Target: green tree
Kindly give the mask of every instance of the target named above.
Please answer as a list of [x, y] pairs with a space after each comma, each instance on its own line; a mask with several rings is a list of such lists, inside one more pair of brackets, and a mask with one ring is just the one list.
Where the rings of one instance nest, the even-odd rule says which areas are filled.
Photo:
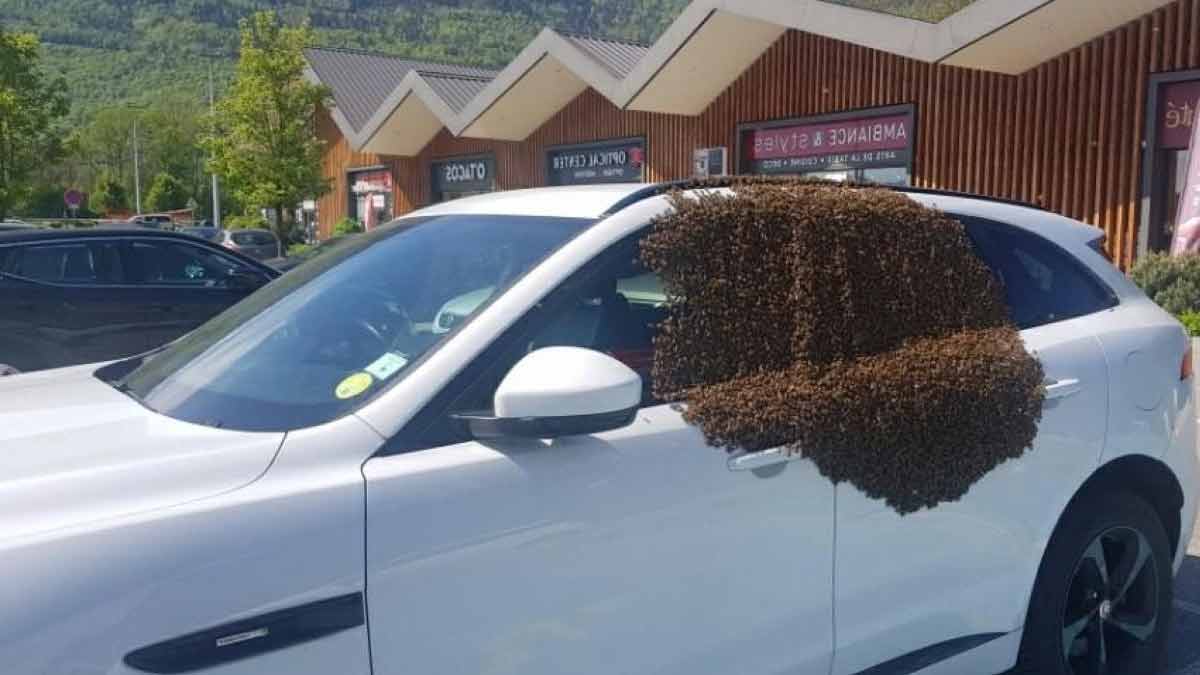
[[331, 96], [329, 91], [308, 81], [304, 76], [306, 64], [302, 50], [313, 41], [313, 34], [307, 22], [294, 27], [284, 26], [273, 12], [263, 11], [240, 21], [241, 51], [234, 78], [227, 95], [218, 103], [202, 145], [210, 155], [209, 168], [219, 175], [248, 209], [271, 208], [276, 212], [274, 227], [281, 241], [288, 242], [292, 227], [286, 220], [288, 211], [302, 200], [319, 197], [329, 191], [331, 182], [323, 176], [321, 159], [324, 143], [315, 136], [313, 119], [319, 105], [325, 104]]
[[111, 174], [106, 172], [102, 174], [96, 183], [89, 197], [89, 209], [96, 213], [106, 215], [115, 211], [120, 211], [128, 209], [129, 200], [127, 192], [122, 182]]
[[45, 76], [40, 67], [41, 53], [38, 38], [31, 34], [8, 32], [0, 25], [0, 221], [8, 216], [13, 206], [29, 192], [31, 175], [51, 157], [55, 148], [61, 147], [57, 140], [53, 124], [68, 112], [60, 83]]
[[185, 208], [190, 196], [188, 191], [180, 180], [171, 174], [163, 172], [156, 175], [147, 194], [146, 201], [148, 208], [152, 211], [167, 211]]

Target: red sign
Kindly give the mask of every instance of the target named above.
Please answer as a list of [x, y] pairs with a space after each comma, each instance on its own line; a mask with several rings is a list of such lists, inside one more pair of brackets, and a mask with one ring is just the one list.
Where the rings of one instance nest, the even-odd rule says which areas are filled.
[[900, 114], [758, 128], [747, 131], [742, 139], [745, 157], [751, 171], [758, 173], [804, 173], [817, 171], [906, 166], [910, 161], [913, 136], [913, 114]]
[[1159, 148], [1173, 150], [1188, 149], [1200, 106], [1200, 80], [1168, 83], [1162, 87], [1159, 111], [1158, 131], [1157, 135]]
[[377, 193], [386, 193], [392, 191], [392, 173], [386, 169], [351, 173], [351, 190], [354, 194]]
[[64, 203], [71, 209], [77, 209], [82, 205], [83, 199], [83, 195], [80, 191], [73, 189], [68, 189], [64, 195]]
[[1183, 190], [1180, 197], [1176, 233], [1172, 243], [1171, 254], [1176, 255], [1187, 253], [1200, 253], [1200, 124], [1192, 124], [1193, 130], [1190, 146], [1190, 159]]

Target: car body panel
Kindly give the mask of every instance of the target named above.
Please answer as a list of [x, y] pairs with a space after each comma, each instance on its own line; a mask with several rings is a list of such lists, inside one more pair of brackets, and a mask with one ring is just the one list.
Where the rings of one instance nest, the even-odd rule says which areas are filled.
[[233, 432], [184, 423], [153, 413], [93, 376], [91, 367], [63, 370], [55, 377], [30, 378], [18, 376], [0, 380], [0, 393], [5, 399], [0, 418], [0, 543], [87, 522], [102, 521], [133, 513], [146, 512], [231, 491], [250, 483], [266, 470], [279, 448], [283, 435]]
[[[142, 511], [143, 489], [125, 485], [125, 513], [101, 520], [77, 519], [74, 524], [0, 541], [0, 576], [25, 582], [0, 584], [0, 658], [5, 672], [24, 675], [113, 675], [139, 672], [123, 664], [124, 656], [136, 649], [214, 626], [364, 590], [363, 485], [359, 463], [323, 451], [334, 445], [365, 457], [379, 445], [381, 439], [353, 415], [319, 428], [290, 434], [270, 471], [240, 488]], [[222, 675], [248, 675], [262, 672], [370, 675], [366, 624], [319, 639], [202, 671]], [[38, 518], [40, 502], [20, 501], [16, 513], [5, 503], [5, 519]], [[190, 474], [162, 473], [142, 479], [182, 487], [199, 478]], [[17, 376], [0, 387], [26, 379], [58, 383], [60, 371]], [[108, 473], [100, 466], [87, 471], [96, 482], [105, 482]], [[258, 434], [276, 443], [280, 434]]]
[[837, 542], [837, 620], [838, 652], [834, 675], [848, 675], [944, 640], [973, 635], [1011, 632], [1021, 628], [1042, 552], [1066, 504], [1097, 467], [1103, 450], [1107, 404], [1107, 374], [1102, 350], [1086, 317], [1037, 327], [1021, 332], [1027, 348], [1041, 359], [1048, 380], [1079, 379], [1079, 392], [1065, 398], [1047, 401], [1033, 447], [1019, 459], [1006, 461], [983, 477], [962, 499], [903, 516], [848, 484], [838, 485]]
[[707, 447], [702, 436], [670, 405], [642, 409], [632, 426], [598, 435], [547, 440], [473, 442], [372, 459], [366, 464], [368, 524], [368, 580], [375, 674], [428, 673], [679, 673], [712, 672], [828, 674], [832, 645], [833, 487], [808, 460], [791, 462], [775, 472], [730, 471], [725, 451]]

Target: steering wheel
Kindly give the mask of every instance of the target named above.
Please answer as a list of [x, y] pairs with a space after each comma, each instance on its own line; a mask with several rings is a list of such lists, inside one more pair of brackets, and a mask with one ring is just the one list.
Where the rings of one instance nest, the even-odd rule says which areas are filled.
[[384, 290], [366, 285], [354, 285], [344, 290], [344, 295], [349, 305], [350, 315], [355, 317], [353, 324], [378, 343], [383, 352], [392, 348], [397, 337], [411, 335], [413, 331], [413, 323], [406, 308], [398, 303], [394, 295]]

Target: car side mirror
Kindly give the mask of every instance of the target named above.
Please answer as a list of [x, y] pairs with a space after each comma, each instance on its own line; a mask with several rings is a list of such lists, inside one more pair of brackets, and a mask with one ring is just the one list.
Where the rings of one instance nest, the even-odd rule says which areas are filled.
[[495, 393], [493, 414], [462, 413], [452, 416], [466, 423], [472, 435], [477, 438], [519, 437], [540, 439], [592, 434], [624, 427], [632, 423], [642, 397], [642, 381], [637, 373], [616, 359], [596, 351], [573, 347], [546, 347], [527, 354], [506, 375]]

